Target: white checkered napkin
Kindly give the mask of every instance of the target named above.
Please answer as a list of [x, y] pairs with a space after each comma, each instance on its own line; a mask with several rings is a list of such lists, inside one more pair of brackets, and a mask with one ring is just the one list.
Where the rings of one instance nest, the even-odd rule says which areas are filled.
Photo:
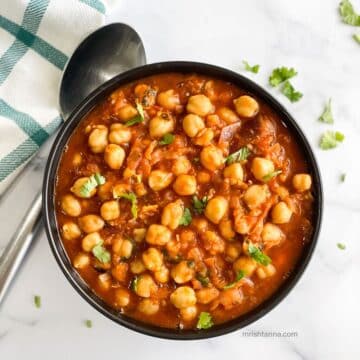
[[62, 71], [68, 58], [79, 43], [84, 37], [104, 23], [105, 7], [105, 0], [0, 0], [0, 194], [5, 190], [26, 162], [37, 151], [40, 146], [56, 129], [62, 121], [58, 112], [58, 99], [59, 83]]

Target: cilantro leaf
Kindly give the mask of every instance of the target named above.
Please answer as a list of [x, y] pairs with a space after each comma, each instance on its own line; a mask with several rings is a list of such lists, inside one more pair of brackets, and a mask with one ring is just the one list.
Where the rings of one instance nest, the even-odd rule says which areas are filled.
[[187, 208], [185, 208], [182, 216], [180, 220], [179, 225], [187, 226], [191, 223], [192, 219], [192, 216], [190, 210]]
[[282, 94], [286, 96], [291, 102], [296, 102], [300, 100], [303, 96], [304, 95], [300, 92], [295, 90], [291, 83], [288, 81], [287, 80], [284, 84], [284, 85], [281, 90]]
[[197, 325], [197, 329], [207, 329], [211, 328], [214, 324], [210, 313], [206, 312], [201, 312], [198, 319]]
[[326, 150], [334, 148], [345, 139], [345, 137], [341, 132], [335, 131], [337, 132], [331, 131], [326, 131], [322, 136], [320, 140], [320, 148], [324, 150]]
[[328, 101], [328, 103], [326, 104], [323, 112], [319, 118], [319, 121], [329, 124], [333, 124], [334, 122], [331, 105], [331, 97]]
[[226, 165], [229, 165], [233, 163], [243, 161], [247, 159], [250, 154], [250, 151], [248, 147], [246, 146], [241, 148], [235, 152], [231, 154], [225, 159]]
[[282, 83], [283, 82], [297, 75], [297, 71], [293, 68], [281, 67], [274, 69], [272, 73], [269, 78], [269, 82], [271, 86], [275, 87]]
[[278, 175], [282, 173], [282, 170], [276, 170], [262, 177], [263, 181], [267, 182], [269, 181]]
[[90, 197], [91, 192], [98, 186], [101, 185], [105, 184], [106, 180], [100, 173], [96, 173], [92, 175], [88, 178], [88, 179], [81, 187], [79, 191], [81, 196], [86, 197], [84, 198]]
[[35, 295], [34, 298], [34, 304], [36, 308], [40, 308], [41, 306], [41, 297], [39, 295]]
[[346, 174], [344, 172], [342, 175], [341, 173], [340, 180], [341, 182], [345, 182], [346, 178]]
[[135, 292], [137, 289], [139, 278], [140, 277], [136, 276], [131, 280], [130, 287], [130, 289]]
[[341, 250], [345, 250], [346, 249], [346, 245], [342, 243], [337, 243], [337, 247]]
[[196, 279], [202, 284], [200, 285], [207, 287], [210, 281], [210, 280], [208, 276], [204, 276], [200, 273], [197, 273], [196, 275]]
[[234, 287], [238, 281], [239, 281], [245, 276], [245, 272], [242, 270], [240, 270], [236, 275], [235, 280], [222, 288], [225, 289], [229, 289]]
[[85, 326], [88, 328], [92, 328], [92, 321], [90, 320], [85, 320]]
[[349, 25], [356, 26], [360, 26], [360, 15], [356, 13], [351, 2], [348, 0], [344, 0], [340, 2], [339, 9], [340, 14], [343, 22]]
[[195, 214], [199, 215], [203, 213], [206, 207], [208, 200], [207, 196], [205, 196], [201, 199], [199, 199], [195, 194], [192, 199], [193, 205], [193, 209], [195, 213]]
[[131, 202], [131, 212], [134, 219], [136, 219], [138, 215], [137, 202], [137, 198], [135, 193], [131, 192], [116, 195], [118, 194], [113, 194], [115, 198], [122, 198], [127, 200]]
[[256, 246], [251, 243], [249, 243], [248, 252], [251, 258], [255, 259], [254, 260], [262, 265], [266, 266], [270, 264], [272, 261], [270, 257], [269, 257], [264, 253]]
[[100, 242], [92, 248], [92, 252], [95, 257], [102, 263], [109, 263], [111, 259], [111, 255], [110, 254], [103, 245], [103, 241]]
[[245, 70], [256, 74], [259, 72], [260, 66], [259, 64], [253, 66], [249, 65], [249, 63], [247, 61], [243, 60], [243, 65], [244, 63]]
[[139, 123], [143, 122], [145, 118], [144, 110], [140, 102], [136, 102], [136, 108], [138, 112], [138, 115], [137, 115], [133, 118], [127, 121], [124, 125], [128, 127]]
[[170, 133], [166, 134], [165, 134], [159, 142], [159, 145], [167, 145], [171, 144], [174, 140], [175, 139], [175, 135], [174, 135]]
[[360, 34], [353, 34], [353, 38], [359, 45], [360, 43]]

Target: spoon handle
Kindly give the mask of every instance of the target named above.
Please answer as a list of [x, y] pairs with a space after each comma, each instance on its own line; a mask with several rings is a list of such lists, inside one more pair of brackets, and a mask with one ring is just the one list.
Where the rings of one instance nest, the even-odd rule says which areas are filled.
[[42, 196], [40, 192], [36, 197], [21, 222], [17, 231], [13, 236], [0, 258], [0, 305], [5, 297], [6, 292], [20, 265], [28, 249], [41, 222], [41, 216]]

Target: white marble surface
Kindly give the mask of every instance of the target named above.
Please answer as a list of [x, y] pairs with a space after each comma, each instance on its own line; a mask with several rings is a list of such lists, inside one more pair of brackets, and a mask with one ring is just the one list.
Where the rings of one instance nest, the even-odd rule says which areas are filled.
[[[322, 231], [314, 258], [301, 280], [284, 302], [264, 318], [248, 327], [252, 330], [277, 331], [298, 331], [297, 338], [246, 338], [241, 331], [215, 339], [193, 342], [179, 342], [159, 340], [141, 335], [114, 324], [92, 309], [69, 285], [55, 262], [43, 232], [34, 246], [24, 264], [5, 302], [0, 309], [0, 359], [97, 359], [101, 358], [191, 359], [246, 358], [309, 359], [358, 359], [360, 355], [358, 341], [360, 330], [360, 261], [359, 221], [360, 217], [360, 194], [359, 189], [360, 163], [354, 155], [359, 153], [360, 128], [359, 108], [360, 92], [360, 46], [351, 39], [353, 29], [341, 23], [337, 12], [338, 0], [299, 1], [277, 0], [229, 0], [225, 1], [205, 0], [188, 0], [176, 1], [160, 0], [144, 1], [122, 0], [120, 5], [111, 15], [108, 21], [123, 21], [135, 27], [143, 38], [149, 62], [178, 59], [203, 61], [224, 66], [242, 72], [241, 60], [262, 64], [260, 75], [248, 75], [267, 89], [267, 78], [272, 68], [281, 65], [294, 66], [299, 73], [293, 84], [304, 93], [304, 99], [293, 105], [276, 90], [270, 92], [283, 103], [295, 117], [309, 138], [320, 164], [325, 190], [325, 211]], [[5, 245], [41, 184], [43, 167], [46, 157], [45, 148], [9, 193], [0, 200], [1, 248]], [[345, 142], [335, 150], [324, 152], [317, 147], [320, 133], [331, 128], [343, 131], [346, 136]], [[333, 127], [319, 123], [317, 119], [328, 97], [333, 97], [333, 109], [336, 121]], [[40, 310], [33, 306], [33, 294], [41, 294], [43, 304]], [[83, 324], [84, 318], [93, 320], [93, 329], [88, 329]], [[345, 183], [339, 183], [339, 175], [345, 171], [347, 175]], [[337, 249], [337, 241], [347, 245], [345, 252]], [[360, 0], [352, 1], [360, 10]]]

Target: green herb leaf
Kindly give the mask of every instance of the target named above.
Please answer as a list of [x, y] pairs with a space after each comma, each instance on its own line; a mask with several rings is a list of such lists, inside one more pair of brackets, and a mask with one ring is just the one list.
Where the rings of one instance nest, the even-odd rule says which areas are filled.
[[80, 191], [80, 195], [84, 197], [89, 197], [91, 193], [97, 186], [105, 184], [106, 180], [100, 173], [96, 173], [92, 175], [91, 175], [87, 181], [81, 186]]
[[171, 144], [174, 140], [175, 139], [175, 135], [174, 134], [168, 133], [169, 134], [165, 134], [159, 142], [159, 145], [167, 145]]
[[203, 276], [202, 274], [198, 273], [196, 275], [196, 279], [202, 284], [200, 285], [207, 287], [210, 281], [210, 280], [208, 276]]
[[337, 243], [337, 247], [341, 250], [345, 250], [346, 249], [346, 245], [342, 243]]
[[187, 226], [191, 223], [192, 219], [192, 216], [190, 210], [187, 208], [185, 208], [182, 216], [180, 220], [179, 225]]
[[227, 285], [223, 287], [225, 288], [222, 289], [229, 289], [234, 287], [238, 281], [239, 281], [245, 276], [245, 272], [242, 270], [240, 270], [236, 275], [235, 280]]
[[195, 266], [195, 262], [192, 260], [188, 260], [187, 262], [187, 266], [190, 268], [194, 268]]
[[40, 308], [41, 306], [41, 297], [39, 295], [35, 295], [34, 298], [34, 304], [36, 308]]
[[138, 115], [137, 115], [133, 118], [127, 121], [124, 125], [128, 127], [139, 123], [143, 122], [145, 118], [145, 116], [144, 112], [143, 107], [140, 102], [136, 102], [136, 108], [138, 112]]
[[244, 63], [245, 70], [256, 74], [259, 72], [260, 66], [260, 65], [256, 64], [258, 65], [250, 66], [249, 63], [247, 61], [243, 60], [243, 65]]
[[319, 121], [329, 124], [333, 124], [334, 122], [331, 105], [331, 97], [328, 101], [328, 103], [326, 104], [323, 112], [319, 118]]
[[353, 37], [354, 40], [359, 44], [360, 44], [360, 34], [354, 34]]
[[264, 253], [257, 247], [251, 243], [249, 243], [248, 252], [251, 258], [255, 259], [254, 260], [262, 265], [266, 266], [270, 264], [272, 261], [270, 257], [269, 257]]
[[341, 132], [335, 131], [337, 132], [331, 131], [326, 131], [322, 136], [320, 140], [320, 148], [324, 150], [332, 149], [333, 148], [337, 147], [339, 143], [343, 142], [343, 141], [345, 137]]
[[346, 174], [344, 173], [340, 175], [340, 180], [341, 182], [345, 182], [346, 178]]
[[95, 257], [102, 263], [109, 263], [111, 259], [111, 255], [109, 251], [107, 251], [105, 247], [103, 245], [103, 241], [102, 241], [96, 245], [92, 248], [92, 252]]
[[272, 73], [269, 78], [269, 82], [271, 86], [275, 87], [282, 83], [283, 82], [297, 75], [297, 71], [293, 68], [281, 67], [274, 69]]
[[117, 198], [122, 198], [127, 200], [131, 202], [131, 212], [134, 219], [136, 219], [138, 215], [137, 202], [137, 198], [135, 193], [131, 192], [127, 193], [125, 193], [117, 195]]
[[192, 200], [193, 204], [193, 209], [195, 213], [195, 214], [199, 215], [203, 213], [206, 207], [208, 200], [207, 196], [205, 196], [201, 199], [200, 200], [197, 196], [193, 196]]
[[92, 328], [92, 324], [93, 325], [91, 320], [85, 320], [85, 326], [88, 328]]
[[356, 13], [351, 2], [348, 0], [342, 0], [339, 6], [340, 15], [344, 23], [354, 26], [360, 26], [360, 15]]
[[235, 152], [231, 154], [225, 159], [226, 165], [229, 165], [236, 162], [245, 161], [248, 157], [250, 155], [250, 151], [248, 147], [246, 146], [241, 148]]
[[291, 83], [288, 81], [286, 81], [281, 91], [283, 95], [284, 95], [292, 102], [296, 102], [300, 100], [303, 96], [304, 95], [300, 92], [295, 90]]
[[263, 180], [263, 181], [267, 182], [269, 181], [278, 175], [282, 173], [282, 170], [276, 170], [266, 175], [262, 178]]
[[206, 312], [201, 312], [198, 319], [197, 325], [197, 329], [207, 329], [211, 328], [214, 324], [210, 313]]
[[130, 284], [130, 289], [135, 292], [137, 289], [139, 278], [138, 276], [135, 276], [132, 280]]

